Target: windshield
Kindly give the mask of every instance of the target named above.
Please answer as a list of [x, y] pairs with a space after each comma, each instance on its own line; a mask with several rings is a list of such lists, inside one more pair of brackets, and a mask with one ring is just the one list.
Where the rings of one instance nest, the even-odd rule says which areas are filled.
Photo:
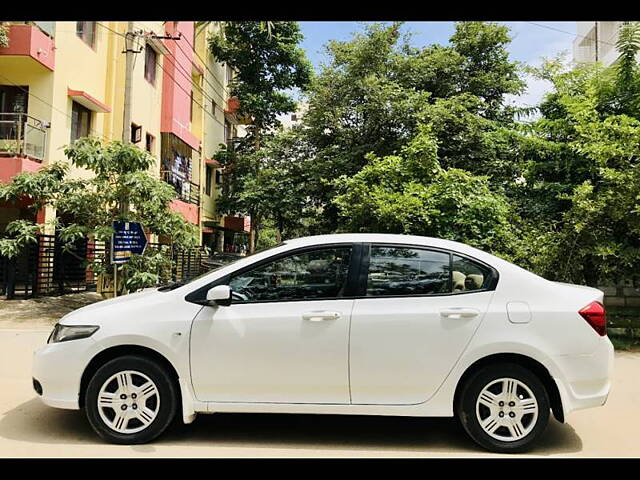
[[226, 256], [217, 259], [222, 262], [220, 265], [216, 266], [197, 276], [191, 278], [173, 282], [163, 285], [158, 288], [158, 291], [170, 291], [196, 281], [216, 271], [233, 264], [239, 261], [250, 257], [284, 245], [284, 241], [274, 246], [261, 249], [249, 255], [236, 257]]

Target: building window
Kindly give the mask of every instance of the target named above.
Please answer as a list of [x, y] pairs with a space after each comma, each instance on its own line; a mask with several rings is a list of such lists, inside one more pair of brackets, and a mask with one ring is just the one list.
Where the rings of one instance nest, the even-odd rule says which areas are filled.
[[155, 143], [155, 137], [149, 133], [146, 133], [146, 138], [145, 147], [146, 151], [153, 155], [154, 151]]
[[193, 90], [191, 90], [190, 95], [190, 121], [193, 122], [193, 109], [194, 99]]
[[228, 65], [226, 65], [226, 72], [225, 70], [226, 76], [226, 85], [228, 89], [231, 83], [233, 79], [233, 72], [232, 68]]
[[148, 44], [147, 44], [145, 48], [145, 65], [144, 76], [147, 81], [153, 85], [155, 85], [156, 78], [157, 60], [157, 54], [155, 50]]
[[205, 191], [206, 195], [210, 196], [211, 195], [212, 175], [212, 171], [213, 169], [207, 165], [205, 174]]
[[96, 22], [76, 22], [76, 32], [77, 36], [83, 40], [86, 44], [93, 48], [94, 48], [95, 44], [95, 36]]
[[216, 170], [215, 175], [215, 183], [218, 185], [222, 184], [222, 175], [220, 171], [218, 170]]
[[231, 124], [227, 121], [225, 121], [224, 126], [224, 136], [225, 142], [228, 146], [232, 137], [231, 126]]
[[141, 141], [141, 137], [142, 127], [133, 123], [131, 125], [131, 136], [130, 138], [131, 142], [135, 144], [140, 142]]
[[72, 100], [72, 113], [71, 136], [71, 143], [79, 138], [89, 136], [91, 128], [91, 111], [82, 105]]

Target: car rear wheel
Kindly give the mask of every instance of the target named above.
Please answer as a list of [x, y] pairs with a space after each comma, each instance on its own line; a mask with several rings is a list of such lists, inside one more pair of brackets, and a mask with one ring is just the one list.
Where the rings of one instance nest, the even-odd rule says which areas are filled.
[[488, 450], [502, 453], [521, 452], [530, 448], [548, 424], [550, 405], [547, 393], [544, 386], [538, 377], [525, 368], [517, 364], [501, 364], [484, 367], [471, 376], [463, 387], [457, 407], [457, 414], [464, 428], [474, 441]]
[[137, 444], [149, 442], [164, 432], [175, 416], [177, 408], [177, 390], [174, 382], [167, 372], [155, 362], [144, 357], [130, 355], [117, 358], [108, 362], [98, 369], [88, 384], [85, 402], [86, 415], [91, 425], [98, 435], [109, 442], [121, 444]]

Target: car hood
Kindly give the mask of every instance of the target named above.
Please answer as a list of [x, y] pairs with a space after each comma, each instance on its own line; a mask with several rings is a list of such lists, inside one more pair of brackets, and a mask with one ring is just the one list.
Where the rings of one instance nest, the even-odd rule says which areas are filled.
[[105, 300], [99, 301], [90, 305], [85, 306], [73, 311], [61, 318], [59, 322], [65, 325], [71, 325], [88, 324], [88, 319], [92, 316], [86, 314], [95, 314], [99, 313], [103, 310], [128, 303], [138, 302], [142, 300], [146, 302], [152, 302], [153, 298], [164, 294], [155, 288], [149, 288], [142, 291]]

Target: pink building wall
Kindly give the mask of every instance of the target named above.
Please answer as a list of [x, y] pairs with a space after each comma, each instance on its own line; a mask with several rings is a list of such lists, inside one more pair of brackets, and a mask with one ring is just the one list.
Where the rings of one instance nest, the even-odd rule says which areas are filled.
[[13, 177], [22, 172], [35, 172], [44, 166], [39, 162], [35, 161], [25, 157], [10, 157], [1, 159], [0, 166], [0, 182], [9, 183]]
[[199, 221], [199, 210], [198, 206], [184, 202], [180, 200], [173, 200], [169, 205], [170, 209], [175, 212], [179, 213], [189, 222], [198, 225]]
[[190, 127], [191, 95], [192, 87], [191, 77], [193, 57], [193, 50], [189, 44], [193, 44], [195, 22], [167, 22], [165, 29], [168, 35], [176, 36], [181, 32], [183, 37], [178, 40], [164, 40], [164, 44], [171, 53], [163, 57], [163, 84], [161, 126], [161, 132], [172, 133], [189, 145], [193, 150], [198, 150], [200, 146], [200, 140], [189, 131]]
[[9, 46], [5, 48], [0, 48], [0, 55], [9, 55], [30, 56], [46, 68], [53, 71], [55, 64], [55, 49], [53, 40], [43, 33], [38, 27], [29, 25], [11, 25], [9, 28]]

